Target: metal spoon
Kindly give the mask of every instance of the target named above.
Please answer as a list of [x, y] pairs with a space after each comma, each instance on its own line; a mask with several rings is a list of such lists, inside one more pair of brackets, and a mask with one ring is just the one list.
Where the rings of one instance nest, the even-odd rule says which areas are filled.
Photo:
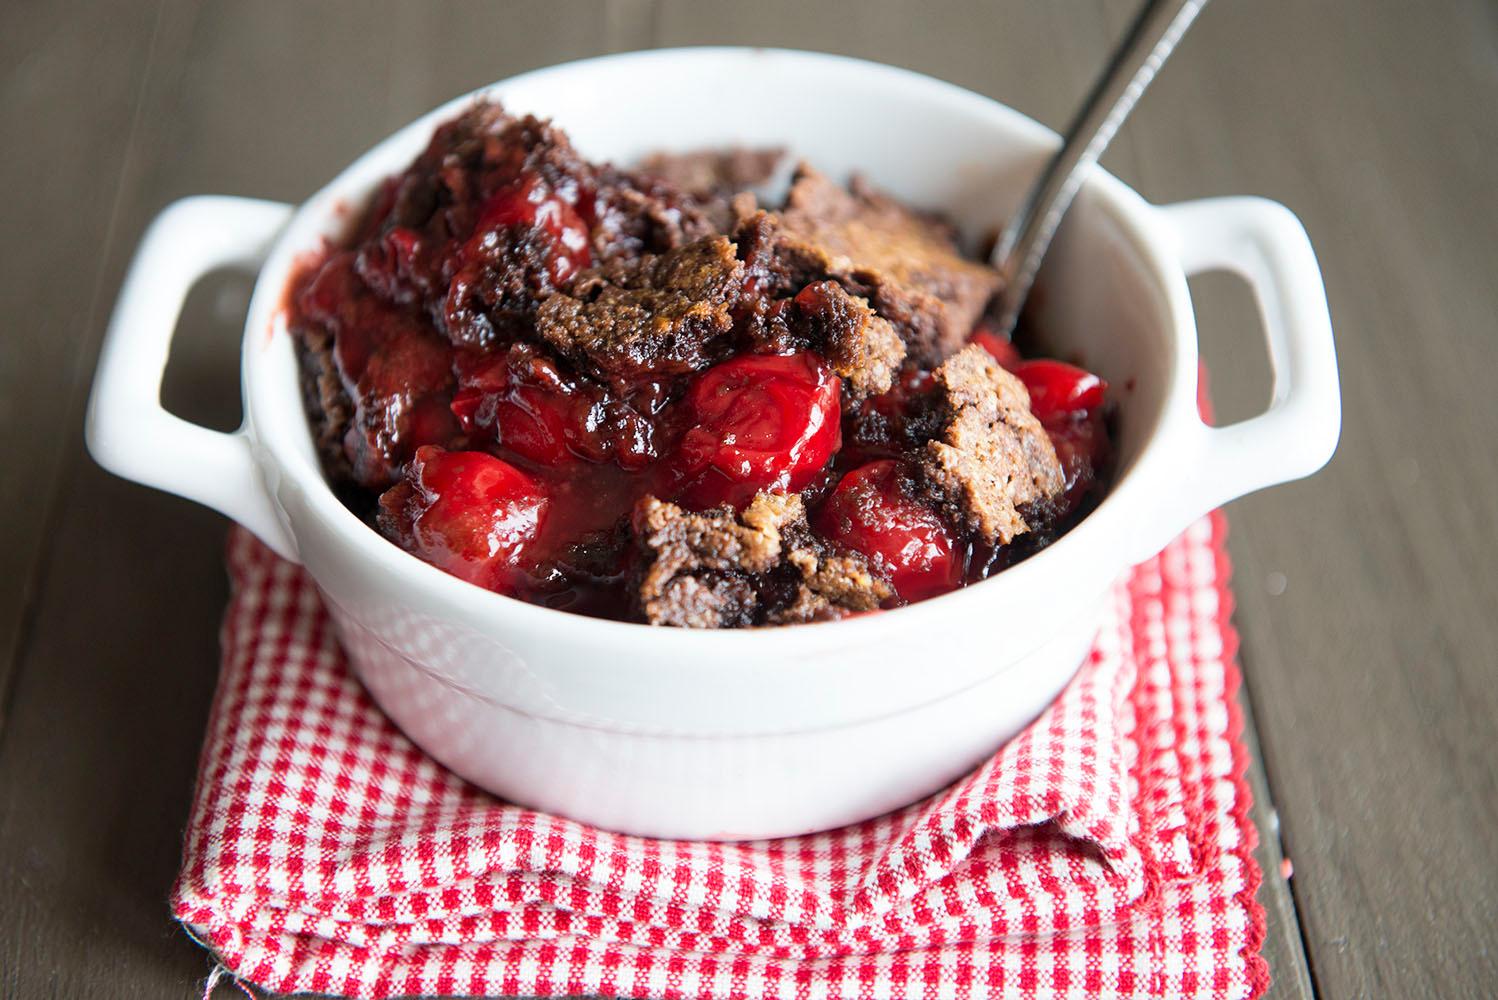
[[1208, 0], [1147, 0], [1067, 131], [1063, 143], [1006, 226], [990, 258], [1007, 280], [1000, 296], [1000, 332], [1006, 336], [1012, 332], [1044, 256], [1088, 169], [1097, 161], [1175, 46]]

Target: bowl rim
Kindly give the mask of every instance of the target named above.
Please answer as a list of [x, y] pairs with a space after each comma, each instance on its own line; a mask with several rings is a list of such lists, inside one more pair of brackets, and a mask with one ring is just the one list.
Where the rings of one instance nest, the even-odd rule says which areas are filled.
[[[348, 214], [347, 191], [392, 172], [385, 160], [419, 133], [426, 139], [436, 126], [481, 97], [604, 64], [633, 64], [656, 72], [672, 61], [780, 60], [789, 68], [827, 66], [919, 90], [921, 98], [961, 105], [1011, 135], [1023, 137], [1033, 152], [1047, 153], [1061, 141], [1055, 132], [995, 99], [916, 71], [858, 58], [797, 49], [721, 46], [697, 46], [616, 53], [543, 67], [478, 87], [429, 111], [368, 147], [298, 207], [274, 242], [253, 290], [241, 351], [241, 374], [246, 424], [273, 495], [286, 488], [300, 496], [307, 511], [342, 545], [356, 550], [382, 572], [398, 576], [469, 619], [503, 627], [545, 629], [564, 625], [599, 641], [647, 641], [672, 645], [686, 654], [726, 642], [752, 644], [768, 655], [790, 645], [877, 641], [879, 634], [918, 628], [941, 616], [971, 612], [1009, 590], [1025, 589], [1052, 564], [1087, 553], [1106, 553], [1110, 577], [1128, 566], [1122, 533], [1152, 472], [1168, 463], [1161, 442], [1184, 413], [1195, 419], [1197, 333], [1185, 275], [1151, 203], [1098, 166], [1083, 185], [1139, 264], [1142, 278], [1152, 283], [1168, 319], [1162, 396], [1134, 460], [1090, 513], [1045, 549], [985, 580], [899, 608], [824, 622], [736, 629], [685, 629], [593, 617], [531, 603], [481, 588], [438, 569], [386, 540], [339, 502], [321, 469], [277, 433], [264, 433], [281, 423], [267, 412], [279, 408], [256, 380], [267, 376], [264, 346], [275, 336], [285, 334], [285, 289], [310, 229], [321, 235], [330, 215]], [[278, 495], [277, 502], [293, 538], [298, 535]], [[294, 419], [306, 425], [304, 410]]]

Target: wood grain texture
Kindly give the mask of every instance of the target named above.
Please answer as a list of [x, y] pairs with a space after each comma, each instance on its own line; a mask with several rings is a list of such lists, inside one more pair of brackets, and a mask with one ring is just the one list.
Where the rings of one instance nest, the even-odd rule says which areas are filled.
[[[14, 475], [0, 478], [0, 666], [0, 836], [0, 996], [198, 996], [210, 961], [168, 921], [165, 908], [211, 686], [223, 585], [220, 518], [107, 477], [80, 453], [81, 408], [102, 325], [129, 253], [149, 218], [173, 197], [210, 191], [297, 200], [384, 133], [452, 94], [535, 66], [649, 44], [743, 43], [828, 49], [909, 66], [994, 96], [1054, 126], [1062, 124], [1133, 8], [1132, 0], [1086, 3], [623, 0], [470, 4], [187, 2], [135, 7], [82, 0], [66, 4], [16, 3], [0, 7], [0, 183], [26, 196], [1, 199], [0, 450]], [[1339, 338], [1347, 421], [1341, 452], [1322, 476], [1237, 503], [1229, 510], [1247, 685], [1269, 773], [1254, 769], [1276, 997], [1308, 995], [1301, 935], [1323, 997], [1487, 996], [1498, 977], [1498, 784], [1490, 759], [1498, 730], [1498, 447], [1498, 407], [1488, 386], [1498, 361], [1498, 226], [1492, 165], [1498, 150], [1498, 14], [1482, 0], [1433, 2], [1215, 3], [1129, 122], [1104, 163], [1152, 200], [1257, 192], [1285, 201], [1304, 219], [1322, 258]], [[224, 426], [235, 421], [234, 336], [245, 284], [225, 276], [199, 290], [185, 315], [165, 399], [186, 414]], [[1250, 300], [1230, 280], [1192, 282], [1221, 413], [1230, 420], [1262, 406], [1268, 378]], [[1274, 806], [1295, 868], [1293, 899], [1279, 878]]]
[[[1213, 5], [1129, 124], [1134, 156], [1111, 164], [1149, 199], [1164, 201], [1222, 192], [1260, 193], [1283, 201], [1300, 215], [1319, 251], [1337, 333], [1344, 390], [1344, 432], [1338, 455], [1322, 475], [1230, 506], [1244, 660], [1316, 984], [1329, 997], [1491, 996], [1498, 978], [1498, 794], [1492, 759], [1498, 726], [1498, 406], [1490, 386], [1498, 361], [1498, 287], [1490, 274], [1498, 252], [1498, 191], [1492, 182], [1498, 136], [1498, 18], [1490, 3], [1274, 4]], [[1245, 344], [1257, 353], [1252, 315], [1229, 282], [1202, 285], [1196, 306], [1220, 372], [1238, 372]], [[1265, 398], [1238, 378], [1222, 377], [1217, 392], [1241, 413]]]
[[[0, 341], [0, 449], [15, 474], [0, 476], [0, 570], [0, 730], [4, 726], [12, 666], [21, 640], [45, 541], [47, 517], [71, 441], [42, 430], [64, 421], [75, 406], [74, 392], [90, 359], [77, 351], [95, 325], [99, 301], [114, 291], [98, 251], [115, 228], [125, 150], [136, 117], [157, 16], [152, 6], [120, 11], [103, 23], [59, 18], [42, 4], [7, 9], [0, 38], [0, 65], [6, 68], [0, 107], [0, 135], [6, 138], [0, 159], [0, 189], [14, 194], [0, 199], [0, 232], [8, 242], [0, 269], [0, 312], [8, 329]], [[66, 128], [50, 127], [48, 121], [60, 108], [70, 108]], [[46, 231], [47, 239], [16, 241], [22, 236]]]

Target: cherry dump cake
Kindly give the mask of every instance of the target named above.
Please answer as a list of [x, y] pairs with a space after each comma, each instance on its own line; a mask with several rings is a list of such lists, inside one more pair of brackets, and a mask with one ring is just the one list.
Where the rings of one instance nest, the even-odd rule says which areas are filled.
[[1109, 456], [1105, 383], [1060, 360], [1027, 359], [983, 323], [1001, 279], [991, 268], [963, 256], [945, 222], [902, 205], [855, 178], [847, 188], [802, 164], [781, 206], [766, 209], [745, 189], [766, 178], [779, 157], [765, 152], [652, 157], [634, 171], [584, 161], [554, 125], [482, 102], [440, 128], [410, 168], [385, 182], [348, 239], [300, 269], [287, 298], [311, 420], [327, 474], [345, 504], [392, 542], [462, 580], [536, 604], [609, 618], [691, 627], [735, 627], [822, 621], [925, 599], [989, 576], [1052, 541], [1097, 501]]

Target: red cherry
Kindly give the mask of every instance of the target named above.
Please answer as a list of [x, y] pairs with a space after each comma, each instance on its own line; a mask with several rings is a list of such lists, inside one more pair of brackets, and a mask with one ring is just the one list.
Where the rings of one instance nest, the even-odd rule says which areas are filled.
[[495, 192], [482, 206], [471, 243], [481, 247], [485, 241], [494, 239], [496, 231], [517, 227], [545, 231], [553, 241], [548, 263], [548, 275], [553, 285], [560, 285], [591, 264], [588, 227], [575, 207], [552, 192], [540, 178], [533, 175], [524, 175], [515, 184]]
[[1022, 361], [1020, 353], [1010, 340], [1002, 337], [985, 327], [980, 326], [970, 335], [970, 341], [982, 347], [1004, 368], [1013, 372]]
[[1102, 405], [1107, 386], [1103, 379], [1076, 366], [1049, 359], [1023, 360], [1012, 368], [1015, 375], [1025, 384], [1030, 396], [1032, 413], [1042, 422], [1046, 424], [1097, 408]]
[[419, 447], [404, 479], [381, 496], [380, 524], [386, 532], [411, 553], [459, 578], [502, 593], [512, 592], [520, 576], [518, 565], [526, 547], [538, 534], [549, 504], [539, 484], [519, 470], [497, 458], [481, 452], [449, 452], [434, 446]]
[[890, 390], [878, 396], [870, 397], [862, 406], [863, 410], [880, 414], [892, 420], [904, 419], [910, 415], [913, 404], [931, 392], [936, 383], [931, 370], [911, 367], [901, 370], [895, 377]]
[[447, 408], [452, 380], [452, 346], [436, 336], [418, 313], [389, 304], [369, 292], [355, 270], [354, 255], [346, 252], [332, 256], [298, 299], [301, 314], [334, 334], [333, 358], [344, 388], [356, 409], [345, 434], [344, 449], [358, 481], [382, 488], [395, 480], [402, 466], [418, 445], [451, 442], [459, 430]]
[[452, 411], [466, 433], [484, 436], [520, 457], [547, 468], [581, 460], [602, 462], [613, 459], [626, 468], [639, 468], [655, 457], [652, 424], [629, 404], [608, 395], [602, 387], [567, 375], [551, 359], [527, 345], [517, 345], [499, 356], [463, 356], [459, 362], [459, 388], [452, 401]]
[[366, 240], [358, 251], [356, 265], [358, 274], [375, 294], [391, 303], [418, 307], [443, 285], [440, 271], [445, 248], [439, 240], [428, 239], [416, 230], [402, 226], [394, 226], [377, 236]]
[[1106, 457], [1109, 444], [1108, 436], [1100, 413], [1096, 411], [1044, 424], [1055, 449], [1064, 474], [1065, 489], [1064, 496], [1066, 509], [1070, 510], [1076, 506], [1096, 482], [1097, 472]]
[[683, 484], [676, 493], [687, 507], [703, 509], [725, 503], [742, 508], [761, 490], [798, 491], [807, 487], [841, 444], [839, 381], [813, 353], [787, 355], [744, 355], [708, 369], [697, 376], [682, 403], [691, 422], [674, 456], [673, 470]]
[[554, 467], [575, 459], [568, 447], [568, 425], [574, 421], [571, 409], [577, 400], [535, 378], [526, 364], [527, 358], [504, 354], [460, 371], [459, 388], [453, 399], [452, 410], [466, 433], [487, 435], [504, 448], [541, 466]]
[[491, 195], [477, 208], [477, 220], [470, 236], [443, 260], [443, 280], [447, 285], [440, 312], [447, 334], [455, 343], [487, 346], [504, 339], [538, 299], [562, 287], [591, 263], [590, 230], [574, 204], [557, 193], [535, 174], [523, 174]]
[[951, 590], [959, 584], [961, 567], [953, 538], [936, 513], [905, 493], [900, 484], [899, 465], [895, 460], [885, 459], [866, 464], [845, 475], [815, 516], [815, 527], [825, 536], [863, 554], [880, 571], [886, 575], [901, 598], [912, 602]]

